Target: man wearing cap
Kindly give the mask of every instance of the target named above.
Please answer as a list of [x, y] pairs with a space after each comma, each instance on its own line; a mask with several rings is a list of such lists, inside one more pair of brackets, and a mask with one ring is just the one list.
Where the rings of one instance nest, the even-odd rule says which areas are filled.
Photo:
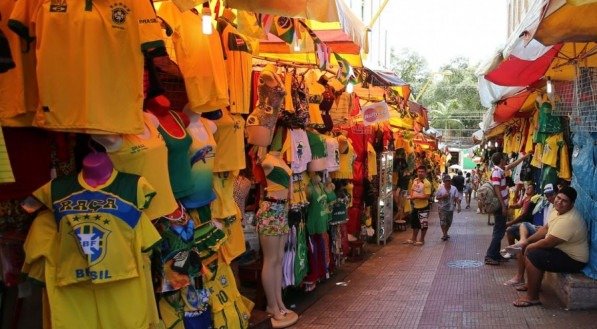
[[525, 249], [525, 268], [528, 281], [526, 285], [518, 287], [517, 291], [527, 291], [527, 295], [512, 302], [515, 307], [524, 307], [540, 305], [539, 292], [544, 272], [571, 273], [580, 271], [588, 263], [589, 254], [586, 224], [579, 212], [573, 207], [578, 193], [571, 187], [563, 187], [557, 194], [554, 201], [554, 210], [548, 216], [548, 223], [525, 241], [518, 242]]
[[441, 239], [445, 241], [450, 238], [448, 231], [452, 223], [454, 210], [456, 204], [458, 204], [460, 200], [458, 191], [455, 186], [452, 185], [452, 180], [448, 174], [444, 174], [442, 177], [443, 184], [436, 193], [436, 199], [438, 200], [438, 204], [440, 223], [441, 228], [443, 235]]

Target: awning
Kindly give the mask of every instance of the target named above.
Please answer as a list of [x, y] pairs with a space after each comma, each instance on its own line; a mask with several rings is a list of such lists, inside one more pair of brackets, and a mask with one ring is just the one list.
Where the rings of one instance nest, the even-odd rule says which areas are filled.
[[[261, 58], [265, 59], [269, 61], [277, 61], [277, 60], [289, 63], [304, 64], [316, 65], [317, 63], [316, 54], [312, 53], [274, 53], [260, 52], [257, 58]], [[351, 66], [356, 67], [363, 67], [361, 56], [360, 55], [346, 54], [340, 54], [344, 59], [348, 61]], [[333, 70], [338, 68], [338, 64], [334, 56], [331, 56], [330, 65], [330, 69]]]
[[494, 121], [497, 123], [502, 123], [507, 121], [511, 119], [522, 107], [528, 98], [532, 91], [523, 91], [523, 92], [503, 100], [499, 101], [496, 105], [494, 115]]
[[[274, 0], [228, 0], [227, 4], [232, 8], [258, 13], [305, 19], [308, 26], [317, 33], [319, 31], [330, 31], [337, 30], [341, 31], [355, 44], [365, 53], [368, 53], [367, 33], [367, 29], [363, 22], [353, 13], [348, 5], [342, 0], [294, 0], [290, 1]], [[338, 36], [331, 34], [327, 41], [334, 41], [333, 37]], [[334, 52], [342, 53], [341, 49], [334, 49], [332, 46]]]
[[290, 1], [270, 0], [227, 0], [227, 5], [233, 8], [259, 13], [298, 18], [313, 19], [324, 22], [336, 22], [340, 19], [336, 3], [336, 0], [294, 0]]
[[597, 41], [597, 0], [557, 0], [551, 2], [546, 10], [547, 14], [540, 22], [533, 37], [544, 44], [551, 45], [567, 41], [572, 42], [586, 42]]
[[485, 75], [485, 79], [499, 86], [527, 86], [532, 84], [543, 77], [550, 66], [554, 58], [562, 47], [562, 45], [560, 44], [551, 48], [539, 57], [535, 59], [530, 60], [511, 55], [499, 64], [498, 67]]
[[373, 86], [406, 86], [410, 84], [408, 84], [392, 71], [375, 70], [367, 69], [369, 68], [364, 68], [367, 74], [367, 76], [364, 82], [369, 84]]

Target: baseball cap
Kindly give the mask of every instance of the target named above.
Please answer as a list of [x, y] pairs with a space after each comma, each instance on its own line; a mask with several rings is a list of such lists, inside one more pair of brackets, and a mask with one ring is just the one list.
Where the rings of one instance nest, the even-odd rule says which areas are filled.
[[543, 189], [544, 194], [553, 194], [555, 192], [554, 189], [553, 184], [549, 183], [550, 184], [546, 184]]
[[442, 177], [442, 181], [450, 180], [451, 182], [451, 178], [448, 174], [444, 174]]

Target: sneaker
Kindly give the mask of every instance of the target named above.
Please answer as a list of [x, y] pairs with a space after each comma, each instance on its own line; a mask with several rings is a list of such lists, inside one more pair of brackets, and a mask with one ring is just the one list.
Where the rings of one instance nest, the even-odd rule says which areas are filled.
[[515, 245], [517, 244], [506, 247], [505, 250], [506, 250], [508, 254], [514, 255], [518, 254], [522, 252], [522, 247], [518, 246], [519, 245]]

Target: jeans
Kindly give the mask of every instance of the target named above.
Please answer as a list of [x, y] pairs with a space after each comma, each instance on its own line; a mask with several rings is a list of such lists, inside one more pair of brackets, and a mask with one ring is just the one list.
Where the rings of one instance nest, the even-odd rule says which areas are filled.
[[494, 221], [495, 223], [493, 227], [492, 239], [488, 249], [486, 253], [486, 258], [490, 258], [494, 260], [499, 260], [502, 256], [500, 255], [500, 251], [501, 241], [505, 235], [506, 227], [506, 216], [503, 215], [501, 208], [498, 211], [494, 212]]

